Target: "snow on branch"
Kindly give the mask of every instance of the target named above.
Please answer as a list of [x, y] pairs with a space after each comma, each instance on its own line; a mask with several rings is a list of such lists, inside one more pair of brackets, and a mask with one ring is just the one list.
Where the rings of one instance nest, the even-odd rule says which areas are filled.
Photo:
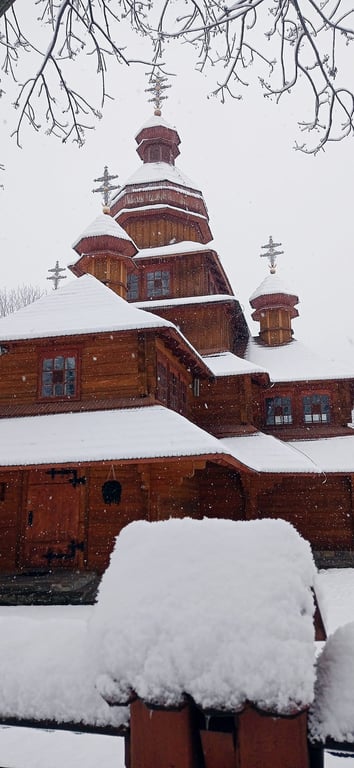
[[[101, 105], [107, 97], [106, 74], [109, 58], [126, 65], [140, 61], [116, 39], [126, 39], [125, 23], [151, 43], [151, 56], [148, 65], [154, 70], [162, 68], [168, 42], [176, 39], [194, 47], [196, 68], [201, 71], [210, 70], [216, 82], [210, 89], [223, 101], [227, 98], [242, 98], [242, 91], [257, 79], [265, 97], [276, 101], [296, 90], [303, 94], [305, 118], [298, 123], [305, 136], [304, 142], [296, 144], [296, 149], [314, 155], [330, 141], [339, 141], [354, 132], [354, 83], [345, 81], [346, 69], [345, 62], [346, 48], [354, 39], [354, 11], [349, 0], [238, 0], [229, 4], [213, 0], [169, 0], [156, 4], [146, 0], [38, 0], [36, 4], [40, 10], [40, 20], [50, 28], [48, 49], [42, 54], [40, 68], [21, 86], [15, 104], [20, 113], [16, 135], [19, 143], [22, 122], [25, 118], [37, 131], [40, 126], [36, 116], [38, 99], [44, 100], [48, 131], [60, 136], [64, 142], [71, 137], [81, 145], [85, 128], [91, 127], [91, 118], [100, 116], [100, 111], [70, 85], [63, 72], [62, 62], [75, 59], [83, 51], [93, 56], [101, 83]], [[15, 78], [18, 59], [22, 50], [39, 51], [35, 42], [26, 38], [13, 6], [3, 17], [0, 45], [4, 53], [3, 66], [4, 72]], [[60, 99], [53, 95], [52, 77], [62, 92]], [[348, 80], [352, 70], [348, 65]]]

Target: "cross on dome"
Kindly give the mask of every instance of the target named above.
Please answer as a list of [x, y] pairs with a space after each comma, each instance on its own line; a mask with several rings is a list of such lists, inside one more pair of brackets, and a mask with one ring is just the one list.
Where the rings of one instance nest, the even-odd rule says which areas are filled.
[[117, 189], [120, 189], [120, 185], [111, 185], [110, 182], [112, 180], [118, 178], [118, 175], [110, 175], [108, 171], [108, 167], [106, 165], [104, 168], [103, 176], [98, 178], [94, 179], [94, 182], [103, 182], [101, 186], [91, 191], [94, 193], [99, 192], [97, 193], [103, 192], [103, 203], [106, 208], [109, 204], [110, 196], [110, 192]]
[[271, 235], [269, 238], [269, 242], [261, 247], [264, 249], [268, 249], [266, 253], [261, 253], [259, 257], [267, 257], [269, 261], [269, 268], [271, 274], [275, 274], [276, 270], [277, 256], [283, 254], [283, 251], [279, 251], [275, 250], [283, 244], [279, 243], [274, 243]]
[[144, 91], [148, 93], [150, 92], [154, 95], [148, 101], [154, 103], [155, 107], [154, 114], [157, 116], [161, 116], [161, 108], [163, 100], [167, 99], [167, 96], [162, 94], [166, 89], [171, 87], [171, 84], [166, 84], [167, 78], [158, 73], [158, 74], [150, 76], [150, 81], [152, 84], [152, 86]]
[[55, 264], [55, 267], [53, 268], [48, 269], [48, 272], [54, 273], [53, 274], [45, 279], [52, 281], [53, 281], [53, 289], [57, 291], [59, 284], [60, 280], [65, 279], [66, 279], [67, 275], [61, 275], [60, 272], [62, 272], [67, 271], [65, 267], [61, 268], [59, 265], [59, 261], [57, 260]]

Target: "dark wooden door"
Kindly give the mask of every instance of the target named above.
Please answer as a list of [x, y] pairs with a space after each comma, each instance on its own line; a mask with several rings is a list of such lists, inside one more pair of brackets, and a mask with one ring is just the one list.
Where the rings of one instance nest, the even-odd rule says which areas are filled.
[[41, 474], [33, 479], [40, 481], [35, 483], [30, 480], [24, 514], [22, 561], [22, 567], [58, 568], [67, 567], [77, 567], [81, 559], [80, 555], [84, 548], [84, 543], [80, 534], [80, 508], [81, 486], [76, 486], [69, 482], [68, 477], [48, 479]]

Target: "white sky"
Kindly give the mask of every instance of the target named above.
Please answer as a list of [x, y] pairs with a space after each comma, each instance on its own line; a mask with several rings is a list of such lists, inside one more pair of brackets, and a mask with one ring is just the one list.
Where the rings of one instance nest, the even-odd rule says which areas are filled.
[[[297, 118], [302, 119], [306, 97], [303, 91], [285, 97], [279, 106], [264, 99], [257, 82], [245, 90], [243, 101], [230, 100], [225, 106], [207, 96], [215, 85], [211, 72], [206, 76], [193, 72], [188, 64], [189, 50], [179, 45], [172, 53], [171, 69], [178, 69], [163, 109], [163, 117], [177, 126], [181, 139], [181, 154], [176, 163], [203, 191], [217, 248], [235, 291], [248, 313], [248, 298], [267, 273], [266, 263], [259, 255], [270, 234], [283, 244], [285, 255], [279, 258], [279, 274], [300, 297], [300, 319], [293, 322], [297, 337], [319, 345], [321, 349], [338, 345], [338, 356], [347, 359], [354, 349], [348, 338], [354, 339], [352, 210], [353, 144], [352, 139], [329, 145], [326, 152], [314, 157], [293, 151], [294, 139], [303, 140], [297, 129]], [[94, 177], [101, 175], [106, 163], [111, 173], [118, 173], [121, 185], [141, 162], [135, 152], [134, 134], [152, 113], [152, 105], [147, 103], [145, 66], [125, 69], [121, 66], [112, 70], [109, 90], [116, 100], [108, 103], [95, 130], [88, 132], [84, 148], [63, 144], [57, 139], [25, 129], [23, 136], [23, 149], [19, 150], [9, 135], [14, 126], [17, 113], [8, 107], [13, 98], [11, 86], [3, 79], [1, 84], [8, 92], [1, 102], [0, 133], [0, 162], [6, 163], [5, 190], [0, 192], [1, 285], [13, 286], [24, 281], [48, 287], [46, 270], [58, 260], [64, 264], [70, 259], [72, 242], [100, 211], [99, 195], [93, 195]], [[74, 64], [75, 74], [89, 90], [95, 90], [94, 74], [89, 69], [93, 61], [86, 57]], [[137, 38], [136, 55], [143, 43]], [[25, 1], [17, 0], [18, 9]], [[27, 75], [32, 67], [27, 63]]]

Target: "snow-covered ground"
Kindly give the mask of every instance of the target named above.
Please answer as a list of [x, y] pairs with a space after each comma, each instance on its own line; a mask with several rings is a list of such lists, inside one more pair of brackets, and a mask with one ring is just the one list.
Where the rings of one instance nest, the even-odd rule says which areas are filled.
[[59, 731], [35, 730], [37, 729], [7, 727], [1, 726], [0, 731], [0, 768], [63, 768], [64, 764], [68, 768], [114, 768], [124, 768], [124, 739], [117, 737]]

